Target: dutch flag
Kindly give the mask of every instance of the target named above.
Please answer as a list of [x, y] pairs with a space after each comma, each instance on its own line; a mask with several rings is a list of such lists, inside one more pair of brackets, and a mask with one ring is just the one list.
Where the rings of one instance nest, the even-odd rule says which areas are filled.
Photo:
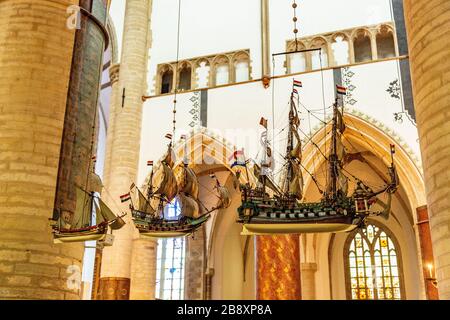
[[130, 193], [126, 193], [128, 194], [121, 195], [120, 198], [122, 203], [123, 203], [130, 200], [131, 198], [131, 197]]
[[337, 93], [338, 94], [342, 95], [346, 95], [347, 93], [347, 88], [343, 86], [336, 85]]
[[293, 82], [293, 86], [296, 87], [302, 87], [302, 82], [298, 80], [295, 80], [294, 78]]

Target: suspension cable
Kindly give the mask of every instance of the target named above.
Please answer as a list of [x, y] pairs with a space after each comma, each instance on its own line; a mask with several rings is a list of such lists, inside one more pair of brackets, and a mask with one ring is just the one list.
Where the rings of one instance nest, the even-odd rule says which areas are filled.
[[177, 95], [178, 89], [179, 83], [178, 85], [179, 79], [178, 80], [179, 63], [180, 41], [180, 36], [181, 14], [181, 0], [178, 0], [178, 8], [177, 27], [176, 58], [175, 79], [174, 97], [173, 104], [173, 130], [170, 144], [172, 145], [173, 141], [175, 137], [176, 125], [176, 117]]

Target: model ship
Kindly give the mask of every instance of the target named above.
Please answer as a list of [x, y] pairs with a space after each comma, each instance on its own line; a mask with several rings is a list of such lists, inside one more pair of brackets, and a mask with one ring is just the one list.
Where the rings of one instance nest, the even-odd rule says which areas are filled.
[[[151, 237], [163, 238], [168, 237], [183, 237], [191, 234], [199, 228], [209, 219], [211, 212], [220, 209], [229, 207], [231, 201], [227, 188], [221, 185], [215, 176], [211, 177], [216, 179], [215, 194], [218, 199], [217, 205], [212, 208], [208, 209], [203, 205], [199, 199], [199, 181], [197, 175], [189, 165], [188, 161], [184, 159], [182, 164], [174, 168], [172, 143], [170, 143], [166, 154], [156, 171], [152, 170], [145, 195], [138, 187], [132, 185], [132, 190], [136, 195], [130, 206], [134, 222], [141, 235]], [[180, 214], [175, 217], [169, 217], [165, 215], [165, 207], [175, 202], [178, 205]]]
[[[76, 192], [76, 205], [73, 214], [66, 212], [55, 212], [54, 216], [51, 220], [54, 240], [55, 243], [78, 242], [96, 240], [104, 240], [107, 234], [109, 226], [113, 230], [120, 229], [125, 223], [122, 219], [124, 215], [120, 216], [116, 216], [113, 212], [96, 193], [100, 192], [102, 187], [100, 178], [92, 171], [89, 176], [89, 182], [85, 190], [79, 186], [75, 186]], [[93, 214], [95, 211], [95, 219]]]
[[[348, 196], [348, 180], [345, 174], [344, 147], [342, 141], [342, 135], [345, 130], [343, 111], [339, 110], [337, 97], [333, 107], [332, 130], [331, 144], [328, 157], [324, 155], [328, 169], [326, 188], [321, 192], [322, 196], [319, 202], [303, 202], [303, 180], [301, 167], [302, 155], [302, 143], [298, 132], [300, 123], [294, 96], [297, 90], [293, 90], [290, 101], [288, 141], [286, 153], [284, 157], [283, 172], [280, 185], [275, 184], [268, 169], [271, 165], [271, 150], [267, 140], [267, 120], [263, 118], [260, 123], [264, 126], [266, 130], [263, 134], [262, 144], [266, 151], [260, 165], [255, 164], [253, 168], [258, 181], [255, 186], [248, 183], [241, 186], [241, 193], [242, 203], [238, 210], [238, 220], [243, 226], [243, 233], [248, 235], [312, 233], [327, 232], [348, 232], [358, 227], [363, 227], [367, 217], [371, 215], [380, 215], [384, 217], [389, 217], [391, 198], [399, 183], [393, 157], [396, 148], [391, 144], [391, 163], [388, 169], [390, 180], [381, 190], [374, 191], [355, 176], [356, 186], [352, 194]], [[383, 193], [387, 194], [388, 200], [382, 212], [370, 211], [371, 206], [377, 202], [377, 197]], [[338, 86], [338, 94], [345, 94], [345, 88]], [[317, 183], [315, 176], [311, 175], [313, 181]]]

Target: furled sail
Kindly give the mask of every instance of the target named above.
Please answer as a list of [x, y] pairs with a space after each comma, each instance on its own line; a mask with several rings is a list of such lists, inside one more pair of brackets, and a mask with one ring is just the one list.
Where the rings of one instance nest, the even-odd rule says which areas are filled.
[[193, 198], [197, 200], [198, 199], [199, 189], [199, 183], [198, 178], [195, 173], [194, 170], [186, 166], [184, 166], [182, 170], [183, 170], [180, 176], [178, 185], [179, 187], [179, 191], [189, 195]]
[[292, 176], [290, 177], [289, 186], [289, 194], [293, 195], [296, 199], [301, 200], [303, 196], [303, 177], [300, 169], [298, 164], [296, 164], [294, 160], [291, 160], [292, 166]]
[[[348, 181], [347, 177], [343, 174], [342, 169], [339, 169], [338, 178], [337, 177], [338, 189], [346, 196], [348, 193]], [[345, 148], [342, 142], [341, 136], [340, 138], [336, 140], [336, 148], [337, 148], [336, 152], [338, 159], [342, 166], [342, 164], [345, 160], [346, 156]], [[338, 126], [338, 128], [340, 127], [345, 129], [345, 124], [342, 122], [342, 124]]]
[[152, 185], [157, 188], [153, 195], [159, 195], [165, 198], [168, 202], [172, 201], [178, 192], [178, 185], [175, 176], [171, 168], [166, 162], [162, 162], [160, 167], [158, 171], [153, 178]]
[[91, 192], [96, 192], [100, 193], [102, 190], [103, 185], [101, 179], [95, 172], [91, 172], [89, 175], [88, 182], [88, 186], [87, 190]]
[[180, 202], [181, 214], [186, 217], [193, 218], [198, 218], [200, 210], [199, 211], [199, 206], [196, 200], [190, 196], [182, 193], [181, 192], [178, 196], [179, 202]]
[[302, 146], [300, 137], [297, 130], [294, 130], [293, 132], [295, 137], [297, 141], [295, 146], [293, 150], [291, 152], [291, 157], [297, 159], [301, 162], [302, 158], [301, 151]]

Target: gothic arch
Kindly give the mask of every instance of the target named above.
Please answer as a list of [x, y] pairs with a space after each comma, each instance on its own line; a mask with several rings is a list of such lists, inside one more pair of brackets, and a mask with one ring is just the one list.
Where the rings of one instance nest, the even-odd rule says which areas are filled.
[[[174, 89], [174, 83], [175, 71], [173, 66], [169, 64], [163, 64], [158, 66], [157, 75], [157, 82], [156, 93], [161, 95], [164, 90], [164, 93], [169, 93], [173, 91]], [[162, 88], [164, 87], [162, 86], [168, 86], [166, 87]]]
[[[379, 217], [375, 217], [371, 220], [387, 226], [395, 235], [398, 240], [403, 261], [410, 266], [405, 272], [405, 279], [406, 297], [416, 299], [422, 295], [419, 269], [420, 263], [418, 256], [418, 245], [415, 233], [416, 216], [414, 212], [417, 207], [425, 203], [424, 184], [419, 170], [403, 147], [399, 147], [395, 140], [368, 122], [350, 114], [345, 114], [347, 128], [344, 141], [345, 146], [347, 140], [356, 146], [372, 152], [368, 162], [376, 166], [386, 167], [389, 163], [389, 144], [395, 143], [397, 147], [395, 162], [399, 173], [401, 186], [393, 201], [392, 212], [390, 219], [386, 221]], [[342, 257], [342, 251], [347, 234], [315, 234], [307, 238], [305, 246], [310, 250], [314, 250], [314, 254], [307, 253], [308, 262], [317, 263], [316, 290], [319, 299], [345, 299], [345, 280]], [[313, 135], [312, 140], [304, 146], [303, 162], [308, 171], [313, 172], [314, 165], [318, 169], [325, 162], [318, 157], [314, 157], [318, 152], [312, 141], [323, 151], [325, 146], [324, 135], [324, 127]], [[308, 197], [310, 193], [315, 187], [311, 179], [305, 172], [305, 193]], [[330, 143], [329, 137], [326, 142], [329, 147]], [[366, 135], [362, 138], [362, 132]], [[378, 173], [371, 171], [373, 175]]]
[[228, 70], [228, 78], [225, 84], [233, 83], [232, 78], [232, 69], [231, 62], [230, 58], [226, 55], [221, 54], [223, 55], [217, 55], [212, 61], [211, 66], [212, 64], [211, 73], [211, 77], [213, 85], [214, 86], [219, 85], [217, 84], [218, 68], [221, 67], [226, 66]]
[[376, 31], [376, 35], [377, 55], [379, 59], [382, 59], [394, 57], [398, 55], [398, 51], [395, 32], [392, 26], [385, 24], [378, 26]]
[[[395, 252], [397, 257], [397, 261], [399, 284], [399, 288], [402, 301], [405, 299], [405, 291], [404, 280], [403, 265], [401, 249], [400, 245], [394, 233], [383, 223], [374, 220], [370, 220], [368, 224], [379, 228], [381, 234], [381, 232], [386, 234], [388, 238], [392, 241]], [[350, 268], [348, 260], [349, 250], [350, 244], [354, 239], [357, 234], [360, 233], [360, 230], [355, 230], [348, 234], [344, 244], [344, 249], [343, 254], [345, 274], [345, 288], [347, 300], [352, 300], [350, 289], [349, 291], [350, 283]]]
[[[307, 71], [311, 69], [311, 61], [310, 57], [311, 56], [306, 53], [299, 53], [295, 54], [290, 54], [286, 56], [286, 64], [285, 66], [288, 74], [290, 74], [298, 72], [303, 72]], [[292, 52], [298, 50], [302, 50], [306, 49], [306, 46], [304, 42], [300, 41], [299, 40], [296, 48], [296, 42], [292, 41], [288, 43], [287, 50], [288, 52]], [[304, 64], [303, 68], [298, 68], [298, 66], [294, 66], [293, 64], [296, 59], [295, 58], [297, 57], [304, 60]]]
[[369, 29], [365, 28], [359, 28], [353, 32], [351, 37], [353, 45], [355, 58], [355, 62], [357, 63], [369, 61], [375, 59], [373, 55], [373, 49], [374, 51], [373, 44], [373, 36]]

